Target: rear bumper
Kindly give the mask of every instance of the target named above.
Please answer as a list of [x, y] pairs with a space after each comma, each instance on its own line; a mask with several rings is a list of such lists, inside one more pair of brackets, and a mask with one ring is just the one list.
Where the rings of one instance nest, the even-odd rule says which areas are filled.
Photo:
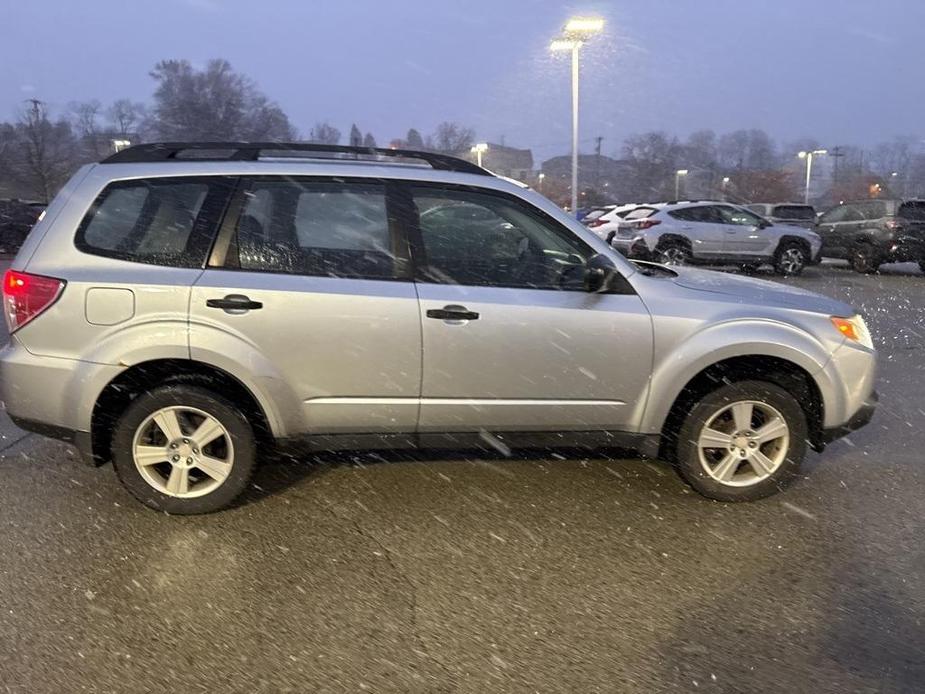
[[893, 262], [913, 262], [921, 260], [925, 260], [925, 240], [915, 237], [906, 236], [898, 238], [885, 249], [885, 254], [888, 261]]
[[870, 422], [874, 414], [879, 398], [878, 394], [874, 390], [852, 417], [845, 424], [835, 427], [822, 430], [819, 440], [817, 448], [822, 449], [828, 444], [832, 442], [864, 427]]

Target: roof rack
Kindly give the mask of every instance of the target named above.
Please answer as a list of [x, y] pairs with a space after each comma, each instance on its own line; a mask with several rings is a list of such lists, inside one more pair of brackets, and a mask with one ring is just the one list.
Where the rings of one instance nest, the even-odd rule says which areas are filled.
[[359, 160], [363, 157], [379, 160], [386, 158], [419, 160], [428, 164], [435, 170], [459, 172], [491, 176], [489, 171], [463, 159], [443, 154], [410, 150], [306, 143], [269, 142], [165, 142], [135, 145], [122, 150], [102, 160], [101, 164], [187, 161], [258, 161], [269, 152], [293, 152], [335, 156], [317, 157], [327, 159], [354, 159]]

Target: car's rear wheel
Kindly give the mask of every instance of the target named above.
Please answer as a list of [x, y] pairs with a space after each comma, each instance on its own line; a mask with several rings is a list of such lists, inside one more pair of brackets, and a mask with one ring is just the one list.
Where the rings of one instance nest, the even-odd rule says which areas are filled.
[[796, 476], [805, 454], [808, 428], [805, 414], [797, 400], [789, 393], [775, 384], [759, 381], [741, 381], [724, 386], [704, 396], [691, 410], [680, 429], [676, 449], [676, 463], [679, 473], [696, 491], [709, 498], [722, 501], [744, 501], [760, 499], [774, 494]]
[[120, 480], [137, 499], [154, 509], [175, 514], [196, 514], [212, 512], [226, 507], [245, 489], [254, 468], [256, 455], [254, 432], [244, 414], [230, 401], [205, 389], [189, 385], [164, 386], [139, 396], [127, 408], [116, 425], [112, 443], [113, 462]]
[[869, 274], [877, 272], [881, 263], [877, 252], [873, 245], [869, 243], [859, 243], [851, 251], [848, 258], [850, 267], [857, 272], [865, 274]]
[[923, 259], [919, 261], [919, 265], [920, 269], [924, 274], [925, 272], [925, 259]]
[[689, 247], [680, 241], [670, 240], [664, 242], [659, 245], [656, 251], [655, 258], [656, 262], [665, 265], [674, 265], [676, 266], [689, 264], [692, 255]]
[[804, 269], [811, 259], [805, 248], [802, 244], [795, 242], [785, 242], [780, 245], [775, 253], [774, 260], [774, 268], [777, 273], [786, 276], [795, 276], [801, 274]]

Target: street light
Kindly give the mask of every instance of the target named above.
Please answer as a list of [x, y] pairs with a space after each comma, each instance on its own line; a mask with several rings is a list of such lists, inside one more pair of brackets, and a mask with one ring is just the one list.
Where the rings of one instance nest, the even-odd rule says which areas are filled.
[[728, 175], [722, 178], [721, 185], [722, 196], [723, 200], [726, 200], [727, 194], [727, 187], [731, 179]]
[[823, 155], [827, 154], [827, 149], [818, 149], [811, 151], [800, 151], [798, 154], [798, 158], [806, 160], [806, 175], [805, 180], [804, 203], [808, 204], [810, 195], [810, 183], [811, 179], [812, 163], [814, 156]]
[[682, 176], [688, 175], [689, 171], [686, 169], [680, 169], [676, 171], [675, 186], [675, 200], [680, 200], [680, 181]]
[[546, 176], [546, 174], [542, 172], [538, 174], [538, 191], [542, 193], [543, 182]]
[[604, 20], [600, 18], [584, 17], [576, 17], [568, 20], [564, 28], [563, 35], [551, 42], [550, 47], [551, 51], [571, 51], [572, 103], [572, 213], [577, 216], [578, 202], [578, 143], [579, 121], [579, 53], [582, 46], [591, 36], [603, 30]]
[[488, 150], [488, 143], [478, 143], [471, 147], [471, 152], [475, 153], [477, 158], [477, 164], [480, 168], [482, 165], [482, 159], [483, 153]]

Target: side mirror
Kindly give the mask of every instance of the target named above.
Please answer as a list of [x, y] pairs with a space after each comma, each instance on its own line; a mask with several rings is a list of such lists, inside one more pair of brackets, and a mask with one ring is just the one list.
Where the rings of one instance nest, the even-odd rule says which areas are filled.
[[612, 259], [603, 254], [596, 254], [587, 261], [585, 280], [585, 290], [590, 293], [605, 293], [610, 290], [614, 279], [618, 274], [618, 270]]
[[773, 223], [767, 220], [763, 219], [759, 224], [759, 228], [761, 229], [765, 229], [773, 226]]

